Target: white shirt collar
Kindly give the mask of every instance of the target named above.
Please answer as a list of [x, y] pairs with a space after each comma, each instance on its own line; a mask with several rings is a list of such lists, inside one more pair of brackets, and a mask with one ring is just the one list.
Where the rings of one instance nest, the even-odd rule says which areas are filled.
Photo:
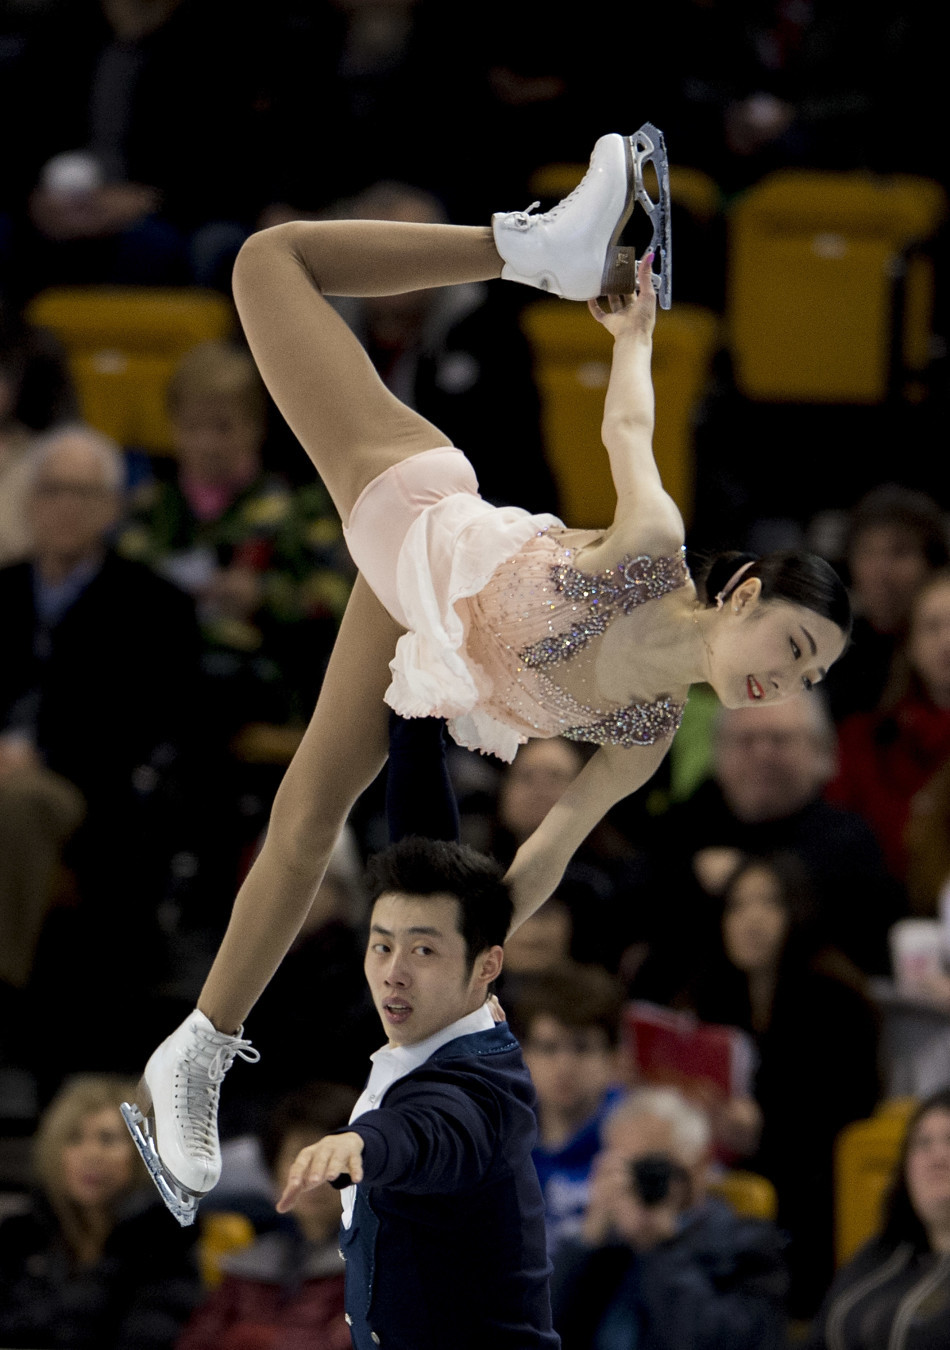
[[475, 1010], [436, 1032], [422, 1041], [406, 1045], [385, 1045], [369, 1056], [374, 1065], [383, 1057], [399, 1067], [399, 1077], [422, 1064], [443, 1045], [456, 1038], [490, 1029], [496, 1024], [486, 1001]]

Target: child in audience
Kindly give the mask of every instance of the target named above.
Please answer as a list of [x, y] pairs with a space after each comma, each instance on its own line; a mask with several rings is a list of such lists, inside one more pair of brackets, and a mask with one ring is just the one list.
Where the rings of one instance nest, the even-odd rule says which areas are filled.
[[617, 1081], [616, 1051], [621, 1011], [621, 989], [601, 968], [565, 965], [541, 974], [526, 976], [515, 1003], [508, 1010], [538, 1096], [539, 1139], [533, 1154], [543, 1193], [549, 1250], [553, 1251], [563, 1236], [579, 1232], [587, 1202], [592, 1161], [601, 1147], [601, 1123], [623, 1093]]

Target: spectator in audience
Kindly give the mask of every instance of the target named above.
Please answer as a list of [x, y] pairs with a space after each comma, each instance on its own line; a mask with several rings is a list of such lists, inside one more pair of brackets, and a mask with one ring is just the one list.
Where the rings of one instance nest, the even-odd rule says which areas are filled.
[[[50, 1074], [64, 1055], [71, 1067], [93, 1067], [86, 1058], [98, 1037], [97, 1007], [112, 1027], [116, 1018], [105, 1006], [121, 996], [113, 982], [123, 974], [109, 954], [124, 943], [137, 950], [136, 971], [127, 974], [138, 994], [157, 957], [156, 907], [163, 894], [171, 856], [197, 828], [188, 808], [200, 781], [197, 737], [198, 635], [191, 601], [141, 565], [116, 556], [108, 542], [121, 508], [124, 463], [112, 441], [79, 424], [51, 432], [35, 453], [28, 500], [32, 543], [28, 559], [0, 569], [0, 612], [3, 616], [3, 659], [0, 663], [0, 737], [21, 771], [45, 769], [63, 778], [83, 795], [86, 816], [70, 847], [69, 863], [76, 876], [80, 905], [51, 913], [36, 959], [44, 968], [32, 1030], [49, 1034], [40, 1058]], [[72, 996], [86, 1017], [83, 1044], [62, 1035], [60, 1019]], [[36, 780], [23, 772], [5, 780], [9, 790]], [[95, 978], [109, 960], [109, 980]], [[47, 829], [38, 811], [35, 829]]]
[[927, 577], [950, 562], [947, 517], [936, 502], [924, 494], [892, 483], [872, 490], [855, 507], [849, 523], [846, 556], [855, 615], [851, 645], [828, 674], [827, 690], [836, 723], [856, 712], [870, 712], [877, 708], [887, 685], [894, 654], [906, 635], [913, 599]]
[[269, 97], [269, 18], [266, 7], [160, 0], [70, 0], [56, 5], [47, 22], [32, 29], [10, 74], [20, 133], [12, 145], [8, 172], [21, 201], [14, 215], [14, 254], [18, 264], [9, 279], [26, 296], [47, 284], [198, 284], [227, 286], [230, 266], [266, 194]]
[[605, 1146], [595, 1162], [589, 1202], [580, 1236], [565, 1239], [556, 1254], [551, 1303], [564, 1350], [598, 1350], [602, 1347], [636, 1345], [637, 1350], [777, 1350], [784, 1345], [786, 1276], [780, 1236], [770, 1223], [740, 1217], [707, 1191], [711, 1133], [706, 1113], [671, 1089], [640, 1089], [616, 1106], [604, 1126]]
[[542, 1188], [549, 1251], [553, 1251], [563, 1237], [579, 1233], [587, 1202], [591, 1164], [600, 1147], [603, 1120], [622, 1095], [617, 1079], [616, 1051], [621, 1013], [621, 990], [615, 981], [597, 967], [566, 966], [524, 981], [514, 1003], [507, 1004], [508, 1019], [519, 1041], [537, 1093], [539, 1137], [532, 1154]]
[[[264, 227], [314, 214], [382, 179], [410, 182], [431, 190], [451, 192], [454, 219], [461, 219], [473, 199], [484, 201], [485, 167], [479, 161], [478, 146], [486, 143], [482, 110], [488, 101], [483, 71], [472, 60], [476, 25], [468, 23], [461, 43], [450, 11], [422, 0], [332, 0], [320, 5], [294, 3], [292, 25], [285, 23], [271, 97], [278, 129], [271, 142], [270, 178], [274, 194], [259, 223]], [[312, 128], [333, 126], [336, 134], [320, 138], [319, 155], [315, 154]], [[505, 150], [495, 143], [492, 158]], [[443, 60], [451, 48], [452, 61]]]
[[[176, 1350], [314, 1350], [350, 1350], [351, 1338], [344, 1316], [344, 1268], [338, 1238], [342, 1208], [339, 1190], [321, 1186], [304, 1194], [279, 1228], [261, 1235], [253, 1244], [224, 1258], [224, 1281], [195, 1313], [176, 1343]], [[356, 1090], [331, 1083], [315, 1082], [281, 1101], [272, 1113], [261, 1139], [264, 1159], [273, 1178], [275, 1197], [283, 1193], [292, 1163], [302, 1149], [329, 1132], [346, 1126], [358, 1095]]]
[[[474, 467], [482, 496], [498, 504], [514, 504], [534, 512], [559, 510], [554, 477], [545, 460], [540, 427], [540, 406], [531, 371], [531, 353], [513, 312], [504, 319], [497, 311], [497, 296], [484, 282], [361, 299], [334, 301], [363, 344], [384, 383], [402, 401], [440, 428], [451, 441], [463, 446]], [[431, 194], [401, 183], [378, 182], [339, 207], [342, 215], [352, 218], [428, 223], [446, 223], [444, 208]], [[510, 421], [504, 445], [497, 435], [497, 409], [503, 406]], [[518, 444], [517, 457], [507, 453], [506, 446]]]
[[893, 1187], [887, 1202], [880, 1231], [838, 1272], [811, 1333], [805, 1350], [942, 1350], [950, 1341], [950, 1089], [944, 1089], [919, 1104], [910, 1121]]
[[193, 1254], [194, 1232], [177, 1229], [154, 1197], [118, 1109], [135, 1085], [107, 1076], [79, 1077], [64, 1087], [42, 1116], [35, 1144], [35, 1168], [39, 1189], [29, 1210], [0, 1223], [0, 1340], [4, 1345], [59, 1350], [166, 1350], [195, 1305], [200, 1286]]
[[799, 856], [809, 873], [824, 936], [869, 974], [889, 971], [887, 931], [903, 910], [901, 892], [887, 872], [872, 830], [858, 815], [824, 801], [821, 795], [834, 773], [836, 760], [835, 731], [819, 695], [811, 695], [784, 703], [721, 712], [714, 734], [714, 777], [655, 823], [649, 843], [654, 874], [653, 901], [650, 961], [636, 994], [665, 1003], [680, 982], [684, 963], [703, 957], [703, 944], [712, 936], [717, 913], [709, 898], [718, 896], [742, 854], [764, 856], [787, 851]]
[[921, 917], [937, 917], [940, 912], [942, 895], [950, 882], [950, 760], [947, 760], [912, 799], [904, 839], [907, 855], [906, 885], [911, 913]]
[[505, 948], [505, 965], [498, 983], [506, 998], [519, 989], [523, 978], [554, 971], [572, 962], [573, 920], [569, 906], [555, 893], [508, 938]]
[[840, 760], [838, 774], [829, 789], [829, 799], [861, 815], [874, 830], [893, 874], [903, 882], [907, 866], [905, 836], [914, 798], [950, 758], [950, 568], [934, 573], [919, 589], [912, 604], [909, 631], [895, 664], [892, 683], [876, 712], [855, 714], [842, 724], [839, 734]]
[[26, 554], [29, 544], [29, 533], [26, 515], [30, 455], [33, 439], [28, 429], [18, 422], [15, 412], [19, 394], [21, 371], [17, 355], [0, 347], [0, 565], [19, 560]]
[[23, 558], [28, 551], [30, 538], [27, 517], [27, 502], [31, 455], [36, 443], [36, 433], [46, 429], [53, 423], [75, 415], [75, 400], [64, 357], [52, 335], [27, 324], [11, 310], [0, 293], [0, 566]]
[[140, 490], [118, 544], [123, 555], [149, 564], [196, 598], [204, 636], [206, 672], [214, 679], [217, 710], [225, 731], [232, 733], [251, 721], [281, 722], [304, 716], [315, 698], [323, 667], [349, 592], [348, 560], [338, 519], [319, 480], [295, 493], [285, 481], [266, 470], [261, 460], [266, 428], [266, 393], [250, 354], [220, 341], [197, 345], [183, 358], [169, 382], [168, 399], [177, 462], [174, 478], [153, 480]]
[[677, 35], [666, 80], [657, 92], [657, 117], [685, 162], [706, 169], [729, 194], [743, 190], [774, 170], [790, 166], [841, 170], [880, 165], [876, 143], [883, 114], [889, 53], [901, 27], [889, 28], [890, 11], [872, 26], [860, 23], [860, 12], [850, 4], [820, 0], [790, 8], [777, 0], [712, 9], [700, 0], [685, 0], [670, 13]]
[[708, 950], [704, 969], [685, 1000], [703, 1021], [740, 1027], [752, 1035], [760, 1055], [752, 1089], [761, 1120], [761, 1136], [747, 1165], [771, 1179], [779, 1195], [778, 1221], [791, 1235], [792, 1308], [796, 1316], [813, 1316], [832, 1271], [833, 1147], [837, 1132], [848, 1122], [869, 1115], [879, 1096], [877, 1021], [858, 971], [845, 957], [826, 946], [817, 928], [806, 872], [794, 856], [746, 860], [730, 880], [724, 894], [718, 949]]
[[39, 763], [29, 743], [14, 735], [0, 735], [0, 1057], [24, 1064], [29, 1060], [29, 1046], [23, 1035], [24, 992], [32, 975], [36, 950], [43, 924], [59, 893], [67, 888], [63, 851], [85, 814], [84, 797], [74, 785]]

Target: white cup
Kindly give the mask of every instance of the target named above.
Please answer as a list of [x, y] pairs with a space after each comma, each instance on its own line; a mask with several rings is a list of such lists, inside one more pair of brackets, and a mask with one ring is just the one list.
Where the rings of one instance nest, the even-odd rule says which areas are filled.
[[924, 991], [935, 977], [943, 973], [943, 928], [939, 920], [914, 918], [900, 920], [891, 927], [889, 937], [893, 974], [898, 990], [905, 993], [914, 994]]

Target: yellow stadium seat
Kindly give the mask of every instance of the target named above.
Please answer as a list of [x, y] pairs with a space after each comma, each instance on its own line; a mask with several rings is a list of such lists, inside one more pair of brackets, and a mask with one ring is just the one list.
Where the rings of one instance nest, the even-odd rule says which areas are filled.
[[183, 354], [202, 341], [228, 338], [234, 330], [233, 311], [227, 299], [216, 293], [187, 288], [140, 288], [80, 287], [50, 289], [35, 297], [26, 311], [29, 322], [52, 330], [66, 349], [84, 420], [124, 445], [164, 454], [171, 450], [171, 432], [165, 406], [165, 391], [173, 369]]
[[224, 1278], [221, 1262], [228, 1253], [248, 1246], [255, 1240], [255, 1230], [250, 1220], [243, 1213], [222, 1211], [207, 1213], [201, 1217], [201, 1231], [198, 1246], [198, 1261], [202, 1281], [206, 1289], [216, 1288]]
[[893, 1180], [909, 1118], [917, 1104], [912, 1098], [886, 1100], [870, 1119], [853, 1122], [841, 1131], [835, 1145], [835, 1248], [838, 1265], [848, 1260], [860, 1246], [874, 1235], [880, 1224], [882, 1202]]
[[[522, 313], [522, 323], [532, 349], [542, 404], [542, 421], [547, 455], [557, 481], [564, 518], [572, 527], [606, 526], [614, 518], [615, 496], [607, 457], [599, 435], [613, 342], [609, 334], [593, 321], [585, 307], [550, 298], [533, 302]], [[654, 342], [653, 373], [657, 409], [654, 448], [663, 483], [688, 521], [691, 512], [693, 484], [692, 420], [718, 342], [719, 322], [714, 314], [700, 307], [683, 305], [658, 316]]]
[[777, 1214], [777, 1195], [774, 1187], [768, 1179], [756, 1173], [739, 1169], [731, 1169], [714, 1179], [709, 1188], [711, 1192], [725, 1200], [736, 1213], [745, 1216], [774, 1222]]
[[[737, 386], [746, 397], [766, 401], [876, 405], [896, 391], [913, 398], [914, 383], [929, 359], [933, 281], [930, 261], [918, 251], [919, 245], [933, 237], [946, 212], [947, 199], [940, 185], [919, 177], [787, 170], [769, 176], [738, 199], [729, 212], [728, 312]], [[895, 390], [893, 374], [896, 367], [909, 388]]]

